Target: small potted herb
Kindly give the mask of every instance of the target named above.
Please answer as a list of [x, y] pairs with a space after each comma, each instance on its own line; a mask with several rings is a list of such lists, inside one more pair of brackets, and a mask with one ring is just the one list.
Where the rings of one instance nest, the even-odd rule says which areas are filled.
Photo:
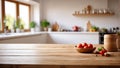
[[21, 32], [24, 32], [24, 25], [22, 23], [20, 26]]
[[33, 21], [31, 21], [30, 24], [31, 32], [34, 32], [35, 31], [36, 23]]
[[104, 33], [108, 32], [107, 28], [102, 28], [100, 31]]
[[46, 31], [48, 30], [48, 26], [51, 24], [46, 20], [42, 20], [41, 22], [41, 26], [45, 32]]
[[15, 24], [16, 32], [16, 33], [20, 33], [20, 29], [21, 19], [20, 18], [16, 20], [16, 26]]
[[95, 26], [91, 26], [90, 31], [91, 32], [95, 32], [99, 30], [99, 28]]

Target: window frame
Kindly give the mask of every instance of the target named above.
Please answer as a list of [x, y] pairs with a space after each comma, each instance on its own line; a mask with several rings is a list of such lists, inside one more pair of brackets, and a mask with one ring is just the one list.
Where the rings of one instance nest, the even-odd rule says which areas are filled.
[[[2, 31], [0, 31], [0, 32], [4, 32], [4, 24], [5, 12], [5, 1], [11, 2], [16, 4], [16, 19], [18, 19], [20, 13], [19, 12], [19, 7], [20, 3], [22, 5], [28, 6], [29, 8], [29, 24], [31, 20], [31, 5], [29, 4], [24, 3], [14, 0], [3, 0], [1, 1], [2, 5], [1, 3], [2, 7], [2, 10], [1, 8], [2, 14]], [[26, 32], [30, 31], [30, 27], [29, 29], [24, 29], [25, 33]]]

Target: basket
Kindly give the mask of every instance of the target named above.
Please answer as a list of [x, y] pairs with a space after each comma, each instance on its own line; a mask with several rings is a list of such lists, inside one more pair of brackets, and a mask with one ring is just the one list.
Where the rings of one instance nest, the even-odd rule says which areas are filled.
[[76, 50], [80, 53], [93, 53], [96, 48], [96, 47], [92, 48], [76, 48]]

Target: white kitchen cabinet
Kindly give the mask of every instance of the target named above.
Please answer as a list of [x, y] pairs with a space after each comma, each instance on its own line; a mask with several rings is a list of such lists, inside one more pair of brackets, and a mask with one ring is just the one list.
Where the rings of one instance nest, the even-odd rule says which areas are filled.
[[46, 36], [48, 35], [44, 34], [37, 34], [39, 35], [35, 35], [21, 36], [9, 38], [6, 38], [2, 40], [0, 40], [0, 43], [34, 43], [35, 44], [44, 43], [42, 44], [46, 43]]
[[0, 42], [1, 43], [27, 43], [42, 44], [75, 44], [84, 42], [89, 43], [95, 44], [99, 44], [99, 33], [97, 32], [44, 32], [46, 33], [41, 32], [39, 33], [32, 34], [28, 33], [27, 34], [23, 33], [25, 35], [19, 35], [21, 36], [17, 35], [15, 36], [14, 34], [12, 38], [12, 35], [7, 37], [2, 37], [1, 35]]
[[84, 42], [89, 43], [95, 44], [99, 44], [99, 33], [97, 32], [61, 32], [63, 33], [57, 32], [59, 33], [55, 32], [57, 33], [49, 33], [48, 37], [46, 38], [48, 38], [47, 41], [48, 43], [53, 44], [75, 44]]

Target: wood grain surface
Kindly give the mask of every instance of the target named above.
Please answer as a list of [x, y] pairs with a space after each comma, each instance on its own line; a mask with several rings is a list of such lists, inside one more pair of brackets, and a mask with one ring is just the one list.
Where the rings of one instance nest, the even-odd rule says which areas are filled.
[[[110, 52], [112, 56], [111, 57], [107, 57], [99, 55], [96, 58], [96, 54], [92, 54], [80, 53], [77, 52], [74, 46], [76, 45], [74, 44], [0, 44], [0, 65], [6, 65], [4, 64], [9, 65], [68, 65], [79, 66], [77, 65], [84, 66], [120, 66], [120, 52]], [[97, 47], [103, 46], [101, 45], [93, 45]]]

